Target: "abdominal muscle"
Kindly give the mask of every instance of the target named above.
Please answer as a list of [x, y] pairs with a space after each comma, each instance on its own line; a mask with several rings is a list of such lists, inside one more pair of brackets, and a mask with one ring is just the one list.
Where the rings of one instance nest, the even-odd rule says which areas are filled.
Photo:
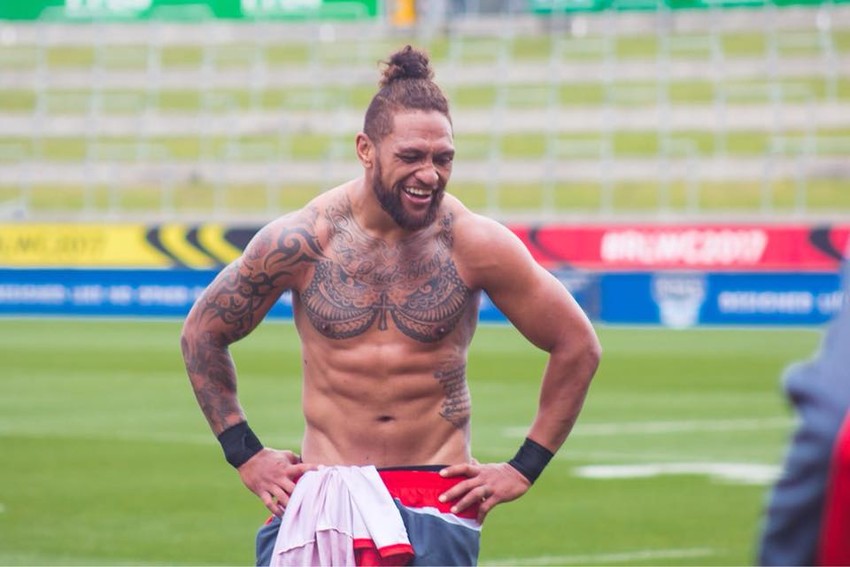
[[378, 467], [438, 465], [456, 464], [470, 461], [469, 430], [470, 400], [461, 359], [451, 345], [420, 347], [402, 341], [382, 346], [373, 342], [347, 341], [328, 341], [323, 338], [311, 337], [304, 346], [304, 379], [302, 403], [306, 426], [302, 446], [302, 458], [305, 463], [331, 465], [374, 465]]
[[455, 464], [470, 461], [465, 433], [444, 426], [432, 420], [421, 420], [417, 422], [408, 416], [399, 414], [388, 415], [340, 413], [333, 409], [320, 420], [308, 419], [302, 446], [302, 459], [305, 463], [331, 465], [373, 465], [379, 468], [385, 467], [439, 465]]

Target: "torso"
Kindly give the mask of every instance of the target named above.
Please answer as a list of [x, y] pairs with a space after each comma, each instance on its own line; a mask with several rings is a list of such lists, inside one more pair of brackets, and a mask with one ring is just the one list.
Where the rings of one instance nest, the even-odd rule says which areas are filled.
[[370, 235], [356, 222], [349, 200], [341, 192], [316, 205], [315, 232], [321, 252], [310, 264], [294, 293], [295, 322], [302, 340], [304, 383], [303, 402], [306, 424], [302, 453], [303, 461], [324, 464], [374, 464], [378, 466], [445, 464], [469, 461], [470, 396], [466, 381], [466, 354], [477, 321], [479, 292], [468, 287], [460, 275], [453, 249], [456, 214], [446, 206], [433, 225], [393, 243]]

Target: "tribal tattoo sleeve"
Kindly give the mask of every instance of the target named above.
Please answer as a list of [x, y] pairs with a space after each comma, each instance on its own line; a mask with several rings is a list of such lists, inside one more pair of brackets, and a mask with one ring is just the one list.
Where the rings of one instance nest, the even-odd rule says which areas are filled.
[[296, 219], [284, 219], [266, 227], [256, 234], [241, 257], [223, 269], [198, 300], [189, 315], [181, 342], [185, 363], [198, 401], [213, 430], [217, 434], [243, 418], [236, 397], [236, 371], [228, 346], [244, 337], [256, 327], [282, 293], [292, 285], [293, 276], [306, 265], [314, 263], [322, 256], [322, 250], [316, 235], [315, 223], [316, 213], [302, 214]]

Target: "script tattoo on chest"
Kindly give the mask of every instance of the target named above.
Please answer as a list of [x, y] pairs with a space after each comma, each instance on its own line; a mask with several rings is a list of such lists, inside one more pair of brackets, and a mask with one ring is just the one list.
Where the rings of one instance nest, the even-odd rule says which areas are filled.
[[436, 226], [395, 245], [369, 236], [353, 220], [349, 204], [327, 210], [330, 231], [329, 243], [324, 258], [317, 262], [313, 278], [302, 294], [301, 298], [309, 319], [317, 330], [330, 339], [344, 339], [360, 335], [377, 325], [377, 330], [388, 331], [390, 319], [404, 335], [421, 342], [435, 342], [451, 332], [468, 309], [472, 294], [460, 277], [450, 255], [452, 243], [452, 218], [449, 214], [438, 220]]

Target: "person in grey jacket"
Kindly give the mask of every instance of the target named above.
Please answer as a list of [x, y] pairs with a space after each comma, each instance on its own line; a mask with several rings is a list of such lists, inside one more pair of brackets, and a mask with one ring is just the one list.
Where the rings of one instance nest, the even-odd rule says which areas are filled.
[[784, 377], [785, 392], [798, 414], [798, 423], [789, 444], [780, 477], [771, 489], [758, 543], [757, 559], [758, 565], [816, 565], [828, 490], [830, 467], [838, 434], [850, 408], [850, 260], [844, 259], [843, 280], [844, 298], [841, 310], [828, 325], [819, 350], [811, 360], [794, 364], [786, 370]]

